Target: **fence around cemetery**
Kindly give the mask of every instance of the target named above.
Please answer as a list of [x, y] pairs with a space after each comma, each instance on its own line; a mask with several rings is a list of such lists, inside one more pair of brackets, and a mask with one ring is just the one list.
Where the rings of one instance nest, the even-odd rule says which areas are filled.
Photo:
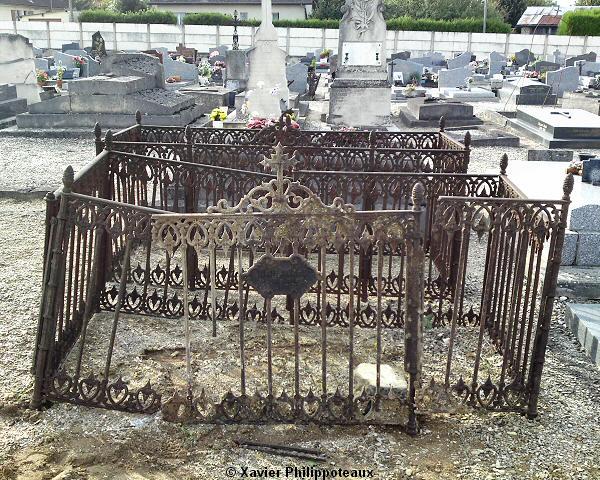
[[[47, 225], [43, 296], [34, 363], [35, 376], [34, 407], [46, 400], [149, 413], [162, 409], [166, 419], [209, 422], [318, 421], [329, 423], [378, 423], [378, 417], [364, 418], [365, 405], [382, 401], [379, 379], [374, 394], [354, 395], [352, 373], [355, 350], [371, 347], [378, 369], [391, 350], [404, 357], [409, 380], [408, 396], [400, 402], [408, 418], [407, 429], [415, 433], [417, 412], [433, 411], [456, 397], [473, 407], [524, 412], [535, 415], [573, 177], [566, 178], [564, 198], [557, 200], [526, 199], [506, 176], [507, 160], [503, 157], [500, 176], [419, 170], [378, 172], [344, 170], [344, 163], [336, 171], [300, 169], [291, 173], [298, 186], [261, 172], [195, 162], [193, 151], [206, 144], [187, 142], [180, 144], [191, 162], [168, 157], [178, 143], [150, 144], [149, 135], [173, 135], [206, 140], [207, 130], [134, 126], [102, 140], [97, 129], [98, 157], [74, 178], [67, 170], [64, 188], [47, 197]], [[123, 370], [128, 349], [121, 330], [124, 315], [146, 315], [162, 319], [151, 332], [168, 327], [168, 319], [209, 319], [206, 335], [223, 335], [216, 325], [239, 320], [238, 355], [239, 382], [215, 387], [216, 403], [207, 402], [205, 390], [155, 387], [140, 372]], [[259, 297], [242, 274], [267, 252], [296, 253], [319, 267], [318, 281], [302, 296], [276, 305]], [[319, 136], [328, 150], [343, 142], [374, 147], [377, 133], [347, 132], [343, 135], [268, 129], [255, 147], [282, 143], [299, 150], [298, 140]], [[258, 384], [246, 364], [244, 332], [252, 336], [255, 321], [266, 323], [268, 397], [251, 396]], [[292, 324], [294, 372], [290, 380], [278, 371], [273, 336], [279, 334], [273, 324]], [[306, 326], [316, 330], [321, 381], [311, 385], [300, 366], [301, 349], [308, 348]], [[327, 204], [313, 212], [273, 214], [273, 184], [300, 191], [289, 199], [291, 206]], [[336, 371], [333, 347], [335, 328], [347, 329], [350, 348], [346, 370]], [[388, 144], [401, 138], [439, 146], [444, 132], [410, 133], [378, 138]], [[244, 214], [231, 208], [249, 192], [272, 194], [240, 204]], [[106, 324], [92, 315], [98, 310], [114, 312], [114, 319]], [[404, 348], [386, 334], [389, 329], [404, 335]], [[362, 329], [374, 329], [376, 337], [355, 341]], [[277, 385], [289, 387], [295, 396], [275, 395]], [[162, 403], [164, 393], [176, 393], [174, 405]], [[194, 232], [211, 232], [205, 245]], [[440, 344], [437, 331], [448, 334], [448, 344]], [[469, 154], [467, 149], [454, 141], [455, 151]], [[215, 139], [220, 141], [232, 132], [219, 131]], [[97, 357], [97, 349], [107, 347], [107, 356]], [[425, 323], [426, 348], [419, 332]], [[403, 158], [406, 149], [397, 148], [394, 154]], [[341, 226], [340, 237], [327, 237]], [[267, 180], [272, 187], [256, 187]], [[399, 423], [398, 415], [385, 423]]]
[[[60, 49], [63, 43], [78, 42], [82, 48], [91, 46], [91, 35], [99, 30], [105, 40], [108, 49], [141, 51], [162, 46], [172, 51], [181, 43], [205, 53], [217, 45], [232, 45], [233, 26], [197, 25], [126, 24], [122, 23], [107, 24], [99, 23], [39, 22], [19, 22], [1, 21], [0, 33], [17, 33], [29, 38], [35, 47]], [[557, 49], [565, 55], [577, 55], [600, 49], [600, 37], [482, 33], [403, 31], [387, 31], [387, 53], [407, 50], [412, 52], [413, 57], [432, 51], [442, 52], [447, 58], [468, 50], [483, 59], [493, 50], [508, 55], [529, 47], [535, 55], [550, 55]], [[292, 56], [302, 56], [311, 51], [327, 48], [338, 51], [338, 29], [327, 29], [278, 27], [279, 46]], [[250, 48], [257, 27], [238, 27], [239, 42], [240, 48]]]

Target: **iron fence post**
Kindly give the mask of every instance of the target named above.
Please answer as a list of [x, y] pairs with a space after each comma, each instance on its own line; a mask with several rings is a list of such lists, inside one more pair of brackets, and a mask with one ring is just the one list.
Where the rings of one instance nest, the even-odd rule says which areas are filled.
[[553, 247], [550, 252], [549, 261], [549, 266], [546, 271], [542, 291], [538, 321], [532, 352], [530, 372], [527, 391], [529, 395], [527, 410], [527, 417], [533, 419], [538, 415], [537, 407], [547, 344], [559, 270], [561, 263], [570, 199], [574, 184], [573, 174], [568, 174], [564, 182], [562, 199], [564, 203], [561, 209], [561, 215]]
[[44, 386], [50, 365], [51, 353], [55, 339], [55, 333], [57, 309], [59, 302], [57, 298], [61, 281], [60, 277], [63, 271], [64, 258], [65, 254], [64, 249], [65, 228], [67, 216], [68, 200], [68, 195], [71, 191], [74, 179], [74, 170], [70, 166], [64, 171], [63, 182], [64, 186], [58, 214], [56, 218], [55, 234], [52, 242], [51, 259], [49, 263], [48, 281], [43, 290], [42, 306], [43, 312], [39, 329], [39, 341], [36, 346], [34, 384], [32, 398], [30, 404], [31, 408], [37, 409], [41, 406], [44, 393]]

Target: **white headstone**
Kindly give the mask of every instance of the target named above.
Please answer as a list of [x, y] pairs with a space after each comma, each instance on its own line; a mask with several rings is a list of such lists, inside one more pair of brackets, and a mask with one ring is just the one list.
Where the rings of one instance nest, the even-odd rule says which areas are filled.
[[32, 45], [27, 38], [20, 35], [10, 34], [0, 34], [0, 84], [10, 83], [16, 85], [18, 97], [27, 99], [29, 105], [40, 101], [40, 89], [37, 84], [35, 63]]
[[277, 32], [272, 22], [271, 0], [262, 0], [262, 19], [261, 24], [255, 36], [255, 46], [248, 51], [249, 70], [246, 94], [246, 100], [251, 116], [263, 118], [278, 118], [283, 110], [288, 109], [289, 95], [285, 67], [286, 53], [278, 47], [278, 37]]

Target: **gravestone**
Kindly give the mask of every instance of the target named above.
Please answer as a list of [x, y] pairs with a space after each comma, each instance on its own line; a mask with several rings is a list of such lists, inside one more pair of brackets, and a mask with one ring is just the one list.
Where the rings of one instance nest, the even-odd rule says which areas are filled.
[[36, 70], [48, 71], [50, 67], [48, 59], [44, 58], [34, 58], [34, 63]]
[[488, 71], [488, 75], [491, 77], [496, 74], [500, 74], [507, 64], [507, 57], [500, 53], [494, 51], [489, 54], [488, 61], [489, 70]]
[[559, 50], [557, 48], [552, 54], [552, 60], [554, 63], [558, 63], [561, 67], [565, 65], [566, 56]]
[[557, 70], [561, 67], [558, 63], [540, 60], [533, 63], [531, 66], [532, 69], [540, 73], [544, 73], [550, 71], [555, 71]]
[[5, 128], [15, 123], [14, 117], [18, 114], [25, 112], [27, 109], [27, 103], [26, 99], [17, 97], [16, 85], [0, 84], [0, 129]]
[[411, 54], [411, 52], [409, 51], [405, 51], [401, 52], [393, 53], [391, 56], [391, 60], [393, 61], [398, 59], [401, 60], [407, 60], [410, 58]]
[[468, 77], [472, 74], [471, 70], [467, 67], [463, 67], [455, 69], [443, 69], [438, 72], [438, 88], [451, 88], [455, 87], [464, 86]]
[[581, 69], [580, 73], [581, 75], [590, 76], [594, 76], [599, 73], [600, 73], [600, 62], [596, 62], [586, 61], [581, 65]]
[[17, 97], [27, 99], [28, 106], [40, 101], [40, 89], [37, 84], [35, 64], [32, 45], [27, 38], [19, 35], [1, 33], [0, 36], [0, 84], [12, 84], [16, 85]]
[[293, 81], [289, 86], [290, 91], [296, 92], [302, 94], [306, 92], [307, 84], [308, 66], [301, 63], [296, 64], [286, 68], [286, 77], [288, 82]]
[[130, 126], [135, 122], [136, 111], [140, 111], [145, 117], [148, 124], [165, 126], [174, 125], [183, 126], [195, 121], [204, 113], [195, 103], [193, 97], [166, 90], [164, 86], [164, 70], [158, 58], [144, 54], [127, 54], [119, 53], [104, 57], [101, 64], [102, 75], [80, 79], [69, 84], [68, 95], [58, 96], [30, 106], [29, 113], [17, 115], [17, 124], [19, 128], [49, 129], [54, 128], [91, 128], [97, 122], [104, 126], [120, 128]]
[[524, 49], [514, 53], [516, 61], [512, 62], [518, 66], [522, 66], [527, 65], [535, 61], [536, 59], [535, 55], [528, 49]]
[[565, 62], [565, 66], [570, 67], [570, 66], [574, 66], [576, 61], [582, 61], [595, 62], [597, 57], [596, 53], [594, 52], [591, 52], [584, 54], [567, 58]]
[[[100, 63], [90, 57], [84, 52], [84, 55], [76, 55], [59, 52], [54, 52], [54, 61], [55, 65], [61, 65], [68, 69], [80, 68], [79, 77], [87, 77], [97, 75], [100, 71]], [[75, 57], [80, 57], [85, 61], [81, 66], [75, 66]]]
[[66, 52], [68, 50], [79, 50], [80, 48], [79, 43], [75, 42], [72, 43], [62, 44], [61, 50], [62, 52]]
[[181, 81], [190, 82], [198, 83], [198, 69], [196, 65], [171, 59], [167, 48], [160, 47], [156, 49], [162, 56], [165, 78], [174, 77], [176, 76], [181, 77]]
[[226, 56], [226, 54], [229, 49], [229, 47], [225, 45], [220, 45], [211, 49], [210, 49], [209, 53], [213, 53], [212, 52], [216, 51], [220, 52], [217, 54], [224, 59]]
[[102, 36], [98, 30], [92, 36], [92, 41], [91, 54], [101, 58], [107, 56], [105, 42]]
[[575, 109], [580, 109], [588, 111], [596, 115], [600, 115], [600, 95], [594, 94], [593, 92], [581, 93], [566, 92], [563, 96], [562, 105], [564, 108]]
[[247, 58], [246, 51], [242, 50], [228, 50], [226, 54], [226, 80], [225, 84], [226, 88], [240, 91], [246, 88], [248, 78], [247, 65]]
[[555, 93], [561, 98], [564, 92], [571, 92], [576, 90], [579, 85], [579, 72], [577, 67], [572, 66], [559, 69], [559, 70], [547, 72], [546, 79], [546, 83], [551, 86], [554, 94]]
[[423, 71], [423, 67], [421, 64], [406, 60], [398, 59], [390, 62], [389, 75], [388, 80], [389, 78], [390, 83], [393, 83], [393, 74], [396, 74], [398, 72], [402, 74], [404, 84], [411, 83], [411, 78], [417, 78], [417, 84], [420, 79]]
[[533, 81], [528, 81], [527, 83], [520, 86], [519, 92], [516, 96], [516, 105], [554, 105], [556, 102], [557, 95], [552, 93], [552, 87], [549, 85]]
[[600, 186], [600, 158], [591, 158], [583, 161], [582, 172], [582, 182], [587, 183], [591, 183], [595, 186]]
[[439, 121], [442, 116], [446, 119], [446, 126], [451, 127], [455, 126], [478, 125], [484, 123], [474, 115], [474, 109], [472, 105], [450, 100], [427, 98], [412, 98], [407, 100], [406, 106], [400, 106], [400, 117], [403, 123], [410, 127], [435, 127], [439, 125]]
[[450, 70], [468, 66], [471, 61], [472, 52], [464, 52], [452, 59], [447, 59], [447, 68]]
[[386, 25], [383, 15], [383, 0], [347, 0], [342, 9], [343, 15], [339, 25], [338, 64], [336, 77], [330, 87], [329, 123], [353, 126], [377, 126], [389, 124], [391, 115], [390, 84], [387, 77], [386, 60]]
[[249, 71], [246, 95], [246, 102], [252, 117], [269, 118], [278, 118], [282, 112], [288, 108], [289, 100], [289, 93], [285, 71], [286, 52], [278, 47], [278, 34], [272, 22], [272, 11], [271, 0], [261, 0], [262, 18], [261, 24], [256, 34], [254, 47], [248, 50]]

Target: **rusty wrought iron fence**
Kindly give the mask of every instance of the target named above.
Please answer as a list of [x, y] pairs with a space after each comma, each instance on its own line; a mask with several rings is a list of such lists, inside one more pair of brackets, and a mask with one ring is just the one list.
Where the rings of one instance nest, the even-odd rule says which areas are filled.
[[[347, 172], [293, 169], [288, 165], [289, 178], [250, 171], [161, 158], [116, 150], [109, 137], [106, 147], [77, 177], [67, 170], [64, 189], [48, 195], [44, 285], [34, 362], [35, 386], [32, 403], [35, 408], [45, 401], [61, 401], [150, 414], [162, 408], [165, 418], [176, 421], [235, 422], [298, 421], [405, 424], [411, 433], [417, 430], [417, 414], [437, 411], [459, 399], [474, 407], [520, 411], [535, 416], [572, 179], [567, 180], [563, 200], [525, 199], [506, 176], [506, 157], [502, 162], [500, 175], [483, 175], [401, 172]], [[121, 329], [149, 328], [139, 325], [153, 325], [138, 338], [150, 338], [164, 327], [182, 342], [181, 376], [177, 368], [150, 380], [132, 359]], [[269, 298], [248, 275], [260, 268], [265, 257], [286, 258], [290, 255], [317, 272], [314, 281], [295, 294]], [[204, 358], [212, 356], [198, 340], [223, 335], [238, 353], [223, 353], [219, 358], [237, 358], [219, 386], [206, 373]], [[392, 398], [381, 388], [379, 373], [384, 362], [395, 363], [401, 358], [408, 376], [406, 391]], [[379, 377], [375, 390], [357, 391], [351, 369], [359, 359], [375, 363]], [[285, 375], [288, 355], [282, 344], [293, 348], [293, 375]], [[140, 359], [152, 359], [160, 349], [147, 348]], [[161, 320], [157, 323], [135, 321], [137, 314]], [[277, 155], [284, 164], [290, 157], [282, 147]], [[267, 357], [257, 366], [256, 360], [266, 349]]]
[[100, 128], [95, 129], [97, 154], [107, 145], [110, 150], [116, 150], [167, 159], [257, 171], [261, 170], [259, 163], [264, 156], [269, 154], [274, 145], [281, 144], [287, 154], [294, 155], [298, 161], [298, 168], [313, 170], [342, 171], [366, 171], [467, 173], [470, 152], [470, 132], [465, 135], [464, 145], [445, 134], [443, 118], [438, 132], [324, 131], [305, 131], [291, 128], [282, 117], [277, 123], [262, 130], [160, 127], [137, 124], [114, 134], [109, 131], [103, 140]]

